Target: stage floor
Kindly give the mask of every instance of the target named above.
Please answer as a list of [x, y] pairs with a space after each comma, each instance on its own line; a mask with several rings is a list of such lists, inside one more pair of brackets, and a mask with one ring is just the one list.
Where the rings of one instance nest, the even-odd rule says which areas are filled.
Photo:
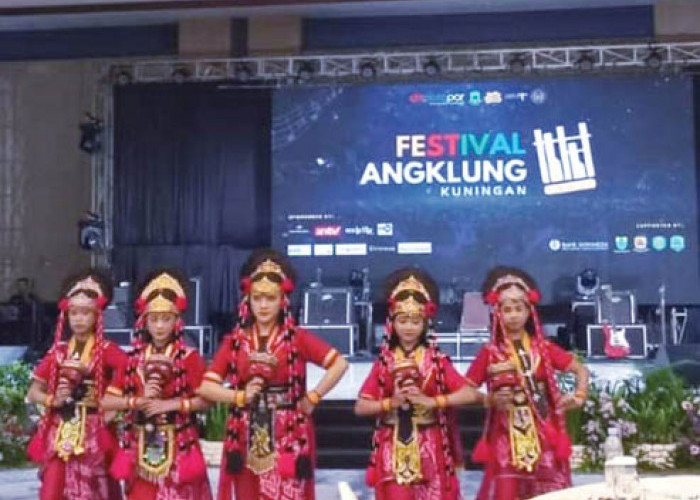
[[[656, 366], [653, 360], [621, 360], [615, 361], [597, 360], [585, 360], [585, 364], [589, 368], [593, 380], [600, 383], [613, 383], [636, 378], [641, 376], [643, 372]], [[324, 399], [337, 400], [353, 400], [357, 398], [361, 386], [371, 370], [373, 361], [366, 357], [349, 359], [350, 363], [349, 369], [341, 381]], [[322, 369], [309, 364], [307, 370], [307, 388], [312, 388], [316, 386], [324, 373]], [[465, 374], [470, 365], [469, 361], [454, 363], [460, 373]]]

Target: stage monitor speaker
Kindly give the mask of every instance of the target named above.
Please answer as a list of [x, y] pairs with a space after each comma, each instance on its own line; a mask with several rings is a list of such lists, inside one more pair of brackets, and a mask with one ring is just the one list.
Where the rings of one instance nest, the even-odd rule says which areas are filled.
[[352, 289], [347, 287], [307, 289], [304, 294], [303, 324], [308, 325], [348, 325], [353, 323], [353, 310]]
[[339, 351], [341, 354], [350, 356], [354, 355], [355, 349], [355, 341], [358, 329], [356, 325], [352, 324], [348, 325], [326, 325], [303, 325], [303, 328], [307, 329]]
[[677, 345], [666, 345], [666, 351], [671, 369], [684, 379], [689, 386], [700, 386], [700, 343], [688, 343]]
[[[629, 345], [630, 350], [628, 358], [647, 358], [647, 346], [646, 325], [641, 324], [625, 324], [614, 326], [619, 332], [621, 328]], [[588, 325], [587, 330], [587, 356], [593, 358], [603, 358], [607, 357], [605, 350], [605, 337], [602, 325]]]
[[614, 291], [602, 289], [596, 298], [596, 307], [597, 321], [600, 325], [605, 322], [619, 325], [636, 323], [636, 303], [634, 293], [630, 291]]

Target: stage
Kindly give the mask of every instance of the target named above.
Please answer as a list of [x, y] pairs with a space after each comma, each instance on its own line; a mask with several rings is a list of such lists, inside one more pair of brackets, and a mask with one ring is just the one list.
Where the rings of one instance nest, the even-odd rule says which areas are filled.
[[[584, 359], [585, 364], [591, 372], [591, 380], [596, 383], [603, 384], [610, 383], [612, 384], [640, 377], [644, 372], [657, 366], [653, 360], [620, 360], [616, 361], [606, 360], [592, 360]], [[339, 384], [325, 396], [325, 400], [352, 400], [357, 399], [361, 385], [369, 374], [373, 363], [369, 358], [356, 356], [348, 359], [350, 363], [348, 370]], [[324, 373], [322, 369], [309, 364], [307, 370], [307, 387], [312, 388], [316, 386]], [[456, 368], [461, 374], [465, 374], [470, 365], [470, 361], [454, 362]]]

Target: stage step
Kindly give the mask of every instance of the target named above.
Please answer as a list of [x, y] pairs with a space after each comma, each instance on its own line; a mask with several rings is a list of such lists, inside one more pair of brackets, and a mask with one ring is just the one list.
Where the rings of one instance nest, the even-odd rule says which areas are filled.
[[[356, 416], [353, 411], [355, 402], [350, 400], [327, 400], [320, 405], [315, 414], [316, 432], [316, 440], [318, 447], [318, 467], [331, 469], [354, 468], [365, 468], [368, 462], [374, 419]], [[466, 407], [458, 412], [458, 418], [462, 442], [468, 455], [481, 434], [484, 415], [483, 408]], [[467, 468], [472, 469], [479, 468], [467, 460]]]

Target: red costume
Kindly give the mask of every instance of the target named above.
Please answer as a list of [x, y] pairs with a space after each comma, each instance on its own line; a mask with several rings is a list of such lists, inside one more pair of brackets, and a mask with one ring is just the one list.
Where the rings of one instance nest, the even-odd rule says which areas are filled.
[[179, 317], [176, 321], [173, 339], [159, 353], [153, 343], [144, 339], [146, 315], [152, 313], [171, 313], [179, 315], [184, 312], [187, 304], [182, 284], [169, 272], [161, 272], [149, 281], [141, 293], [136, 306], [140, 316], [135, 329], [139, 332], [125, 369], [106, 391], [114, 396], [127, 396], [131, 409], [136, 398], [145, 396], [145, 385], [150, 380], [157, 380], [161, 389], [159, 399], [166, 400], [179, 399], [179, 410], [149, 417], [133, 409], [127, 413], [125, 430], [121, 449], [110, 472], [117, 478], [126, 480], [126, 490], [130, 500], [207, 500], [212, 498], [204, 460], [199, 444], [195, 415], [191, 413], [192, 400], [205, 372], [205, 362], [196, 350], [186, 346], [182, 338], [183, 323]]
[[[232, 334], [225, 337], [209, 369], [204, 377], [207, 381], [220, 384], [226, 381], [243, 396], [247, 382], [258, 376], [264, 383], [262, 391], [250, 405], [246, 405], [244, 400], [232, 405], [228, 420], [219, 485], [218, 500], [244, 499], [267, 500], [314, 500], [313, 470], [315, 466], [316, 447], [313, 420], [300, 410], [299, 399], [305, 395], [306, 365], [307, 361], [328, 369], [335, 361], [339, 352], [306, 330], [294, 327], [289, 311], [287, 294], [293, 290], [291, 270], [277, 254], [269, 251], [262, 263], [249, 258], [247, 273], [244, 265], [242, 285], [243, 298], [239, 310], [241, 321]], [[261, 338], [249, 311], [249, 296], [252, 288], [258, 286], [283, 291], [284, 324], [276, 326], [266, 339]]]
[[[121, 491], [117, 483], [108, 477], [109, 462], [116, 450], [116, 438], [113, 431], [105, 423], [98, 404], [108, 383], [126, 362], [126, 354], [112, 342], [103, 339], [102, 310], [109, 301], [111, 287], [103, 277], [92, 273], [74, 282], [59, 304], [60, 312], [53, 346], [34, 370], [33, 378], [46, 384], [49, 399], [53, 400], [60, 385], [67, 384], [72, 390], [72, 395], [61, 408], [49, 407], [40, 422], [39, 428], [29, 444], [28, 453], [30, 459], [41, 464], [40, 475], [42, 483], [39, 495], [40, 500], [115, 500], [121, 498]], [[61, 341], [68, 311], [73, 306], [93, 308], [97, 313], [95, 332], [82, 344], [72, 335], [68, 342]]]
[[[521, 500], [572, 486], [569, 459], [571, 448], [565, 425], [564, 415], [557, 410], [555, 404], [560, 397], [553, 370], [568, 370], [574, 358], [572, 354], [544, 339], [535, 306], [540, 293], [521, 276], [508, 273], [496, 279], [484, 297], [492, 307], [492, 340], [482, 348], [467, 372], [467, 382], [478, 388], [485, 382], [490, 395], [499, 390], [511, 391], [514, 405], [507, 409], [490, 408], [487, 413], [484, 433], [473, 453], [474, 461], [484, 463], [486, 473], [476, 500]], [[534, 332], [516, 341], [511, 341], [505, 333], [500, 301], [508, 294], [523, 302], [530, 312]]]
[[[455, 474], [455, 467], [462, 464], [462, 448], [453, 412], [447, 408], [433, 410], [410, 406], [382, 412], [377, 419], [370, 465], [367, 472], [367, 483], [375, 488], [375, 497], [379, 500], [447, 500], [460, 498], [459, 484]], [[360, 391], [359, 397], [379, 402], [392, 397], [399, 388], [407, 384], [416, 384], [427, 397], [445, 396], [462, 388], [466, 381], [454, 368], [448, 357], [441, 353], [434, 343], [418, 345], [411, 353], [406, 353], [396, 339], [390, 340], [392, 333], [392, 318], [401, 313], [421, 315], [428, 324], [436, 311], [437, 289], [429, 276], [416, 270], [400, 270], [389, 278], [389, 282], [395, 282], [389, 293], [390, 318], [387, 322], [387, 336], [379, 357]]]

